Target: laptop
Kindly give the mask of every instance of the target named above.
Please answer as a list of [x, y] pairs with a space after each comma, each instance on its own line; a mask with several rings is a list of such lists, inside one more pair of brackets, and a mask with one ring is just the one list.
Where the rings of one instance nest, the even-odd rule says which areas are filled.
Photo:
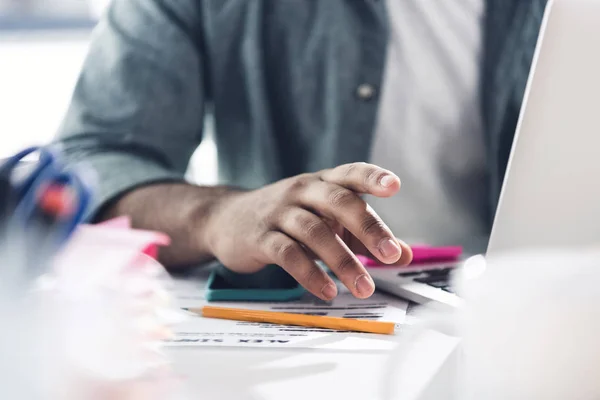
[[[600, 36], [600, 0], [550, 0], [547, 7], [532, 67], [486, 254], [489, 255], [526, 248], [560, 247], [565, 248], [600, 244], [600, 104], [600, 53], [598, 45]], [[455, 307], [461, 302], [447, 281], [451, 273], [460, 263], [443, 263], [402, 268], [386, 267], [369, 269], [378, 288], [420, 304], [434, 302], [444, 306]]]

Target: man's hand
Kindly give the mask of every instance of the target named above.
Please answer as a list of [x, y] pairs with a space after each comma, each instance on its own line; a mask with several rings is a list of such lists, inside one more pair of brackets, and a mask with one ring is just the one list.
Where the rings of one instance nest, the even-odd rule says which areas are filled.
[[328, 275], [314, 263], [315, 257], [322, 260], [351, 291], [357, 298], [366, 298], [372, 295], [374, 288], [373, 280], [354, 254], [369, 255], [386, 264], [409, 264], [412, 258], [410, 248], [396, 238], [385, 224], [359, 195], [366, 194], [382, 197], [390, 197], [400, 189], [400, 180], [393, 174], [376, 166], [362, 163], [346, 165], [312, 174], [306, 174], [284, 180], [254, 191], [234, 193], [223, 197], [221, 201], [215, 203], [205, 221], [207, 225], [202, 230], [204, 236], [201, 240], [213, 255], [233, 271], [244, 273], [256, 272], [268, 264], [276, 264], [281, 266], [309, 291], [322, 299], [329, 300], [337, 295], [337, 288]]

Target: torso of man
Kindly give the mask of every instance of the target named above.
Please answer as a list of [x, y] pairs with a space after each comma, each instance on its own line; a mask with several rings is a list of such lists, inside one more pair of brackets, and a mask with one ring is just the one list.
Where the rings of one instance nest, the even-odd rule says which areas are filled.
[[377, 124], [370, 161], [397, 174], [402, 182], [401, 192], [391, 199], [377, 199], [370, 196], [366, 199], [397, 236], [409, 241], [439, 245], [463, 245], [468, 247], [487, 235], [485, 217], [487, 195], [485, 157], [480, 110], [480, 56], [484, 0], [387, 0], [390, 28], [390, 35]]

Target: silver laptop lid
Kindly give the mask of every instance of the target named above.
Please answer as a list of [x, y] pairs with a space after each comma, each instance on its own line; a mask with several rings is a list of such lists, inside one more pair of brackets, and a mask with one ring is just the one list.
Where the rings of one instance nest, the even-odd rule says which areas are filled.
[[497, 212], [488, 247], [488, 254], [519, 248], [594, 245], [600, 242], [600, 0], [554, 0], [549, 3], [529, 82]]

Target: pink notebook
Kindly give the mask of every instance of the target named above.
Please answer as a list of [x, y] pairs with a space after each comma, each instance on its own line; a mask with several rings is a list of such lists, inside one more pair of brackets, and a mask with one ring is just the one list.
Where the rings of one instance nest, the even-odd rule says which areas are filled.
[[[435, 262], [454, 261], [460, 258], [463, 252], [463, 248], [459, 246], [436, 247], [424, 245], [413, 245], [411, 248], [413, 252], [413, 259], [412, 264], [431, 262]], [[360, 261], [366, 266], [372, 267], [385, 266], [378, 261], [364, 256], [358, 256]]]

